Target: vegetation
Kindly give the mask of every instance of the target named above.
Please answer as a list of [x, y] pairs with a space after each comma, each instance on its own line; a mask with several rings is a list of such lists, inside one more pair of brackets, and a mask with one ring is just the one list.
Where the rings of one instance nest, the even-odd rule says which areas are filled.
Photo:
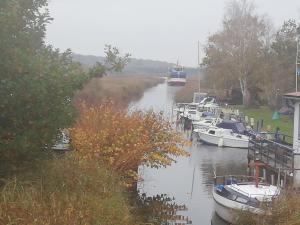
[[39, 169], [34, 173], [21, 176], [17, 179], [10, 180], [2, 189], [0, 195], [0, 224], [26, 225], [24, 224], [40, 225], [44, 224], [51, 225], [82, 224], [129, 225], [137, 224], [130, 210], [124, 187], [120, 183], [118, 175], [109, 170], [105, 169], [99, 161], [95, 161], [91, 163], [78, 157], [76, 153], [72, 153], [60, 158], [46, 162], [45, 160]]
[[[23, 174], [16, 180], [9, 180], [1, 192], [0, 201], [0, 222], [4, 224], [109, 224], [134, 224], [139, 220], [132, 217], [140, 218], [140, 221], [147, 222], [153, 217], [134, 215], [132, 214], [140, 211], [131, 209], [127, 199], [125, 187], [131, 187], [138, 180], [137, 167], [142, 164], [154, 167], [166, 166], [173, 162], [175, 157], [181, 155], [187, 155], [178, 144], [185, 142], [173, 132], [169, 124], [163, 120], [161, 116], [150, 112], [146, 113], [138, 112], [127, 114], [124, 108], [119, 107], [111, 103], [105, 105], [90, 107], [82, 105], [80, 117], [75, 125], [70, 131], [73, 141], [72, 143], [76, 151], [68, 153], [63, 157], [43, 162], [38, 169], [30, 174]], [[162, 202], [160, 206], [170, 208], [172, 203]], [[153, 216], [160, 214], [155, 211]]]
[[256, 105], [263, 103], [273, 106], [276, 104], [275, 94], [281, 94], [293, 89], [294, 85], [296, 46], [296, 37], [300, 30], [294, 20], [288, 20], [276, 34], [272, 33], [272, 25], [263, 17], [256, 14], [255, 8], [252, 2], [247, 0], [234, 0], [228, 3], [226, 12], [223, 19], [223, 26], [220, 31], [210, 36], [207, 44], [204, 49], [207, 55], [203, 60], [203, 64], [206, 68], [206, 79], [210, 81], [212, 87], [216, 89], [225, 89], [230, 90], [234, 88], [239, 88], [242, 93], [245, 106]]
[[[164, 62], [152, 60], [140, 59], [130, 58], [130, 61], [122, 71], [122, 72], [118, 73], [120, 76], [120, 74], [125, 75], [135, 75], [142, 76], [140, 75], [161, 76], [167, 76], [167, 75], [169, 68], [171, 68], [175, 66], [175, 64], [173, 63]], [[77, 54], [73, 54], [72, 56], [74, 60], [74, 61], [79, 62], [88, 67], [94, 66], [97, 62], [101, 62], [103, 63], [105, 62], [105, 58], [100, 56], [84, 55]], [[186, 71], [188, 75], [195, 75], [199, 73], [198, 69], [196, 68], [186, 67], [185, 70]]]
[[135, 100], [141, 97], [145, 89], [152, 87], [163, 81], [163, 79], [155, 76], [131, 76], [123, 75], [121, 76], [108, 76], [101, 78], [94, 78], [85, 85], [83, 89], [76, 93], [74, 102], [79, 103], [83, 101], [93, 105], [98, 104], [105, 102], [109, 100], [127, 105], [131, 101]]
[[107, 45], [105, 51], [107, 58], [104, 65], [100, 64], [95, 65], [88, 73], [84, 72], [80, 64], [72, 62], [70, 50], [62, 53], [44, 44], [45, 28], [51, 19], [46, 9], [47, 5], [47, 0], [15, 0], [11, 1], [5, 0], [0, 2], [0, 75], [1, 79], [0, 86], [0, 92], [1, 96], [0, 105], [1, 112], [0, 117], [1, 124], [0, 131], [0, 161], [1, 169], [11, 171], [25, 163], [31, 164], [48, 155], [49, 151], [43, 151], [47, 146], [51, 146], [60, 129], [71, 125], [76, 117], [76, 112], [72, 102], [75, 91], [79, 89], [92, 77], [102, 77], [107, 70], [120, 70], [128, 60], [128, 54], [123, 58], [119, 56], [118, 50]]
[[237, 213], [237, 225], [259, 225], [263, 224], [286, 225], [295, 225], [300, 224], [300, 219], [299, 215], [300, 211], [299, 202], [300, 201], [299, 194], [294, 191], [288, 191], [281, 195], [277, 201], [271, 206], [273, 207], [268, 207], [269, 213], [264, 214], [260, 216], [254, 216], [250, 213], [245, 211]]
[[138, 111], [128, 114], [124, 108], [119, 107], [112, 103], [108, 103], [97, 106], [93, 106], [89, 107], [85, 105], [81, 105], [81, 110], [80, 117], [75, 125], [70, 131], [73, 146], [78, 152], [81, 157], [85, 159], [89, 159], [93, 161], [98, 160], [113, 170], [126, 177], [137, 178], [138, 166], [143, 165], [157, 168], [169, 165], [174, 161], [173, 157], [175, 157], [188, 154], [179, 146], [185, 144], [180, 135], [176, 135], [173, 131], [170, 124], [164, 120], [162, 116], [151, 111], [143, 113]]
[[187, 81], [185, 86], [177, 92], [176, 91], [175, 98], [175, 102], [180, 103], [184, 103], [192, 102], [193, 100], [193, 96], [194, 92], [198, 92], [199, 90], [199, 77], [197, 76], [189, 76], [191, 77], [187, 77]]
[[[139, 221], [128, 201], [128, 190], [124, 185], [132, 186], [137, 180], [137, 167], [141, 164], [155, 167], [166, 166], [173, 162], [176, 156], [187, 154], [179, 147], [184, 141], [172, 132], [170, 125], [163, 121], [162, 117], [151, 112], [145, 113], [139, 112], [127, 113], [126, 109], [110, 103], [98, 106], [88, 106], [84, 104], [77, 108], [74, 105], [74, 94], [79, 90], [92, 78], [98, 82], [107, 72], [120, 71], [128, 62], [129, 54], [122, 57], [117, 49], [108, 45], [105, 49], [106, 59], [104, 63], [97, 63], [87, 71], [78, 63], [73, 63], [70, 50], [62, 53], [44, 44], [45, 30], [47, 23], [51, 21], [47, 9], [47, 0], [2, 0], [0, 4], [0, 92], [2, 97], [0, 101], [0, 122], [0, 170], [1, 174], [0, 185], [0, 224], [46, 224], [50, 225], [79, 224], [138, 224], [146, 219]], [[60, 129], [71, 126], [72, 145], [77, 150], [59, 157], [55, 156], [50, 149]], [[124, 77], [122, 85], [112, 98], [126, 101], [134, 94], [125, 88], [136, 89], [140, 93], [141, 89], [135, 88], [139, 80], [126, 82]], [[116, 81], [116, 77], [104, 79], [102, 85]], [[143, 87], [154, 83], [143, 79]], [[106, 90], [105, 98], [113, 93]], [[115, 88], [111, 84], [108, 88]]]

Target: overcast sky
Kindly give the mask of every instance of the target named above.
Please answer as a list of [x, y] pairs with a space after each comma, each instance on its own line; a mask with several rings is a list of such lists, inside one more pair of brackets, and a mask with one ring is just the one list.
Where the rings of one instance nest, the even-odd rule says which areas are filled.
[[[47, 36], [47, 42], [62, 50], [69, 48], [74, 52], [82, 54], [103, 55], [104, 44], [109, 44], [116, 46], [124, 53], [129, 52], [135, 58], [153, 59], [175, 63], [178, 59], [181, 64], [187, 66], [197, 66], [197, 40], [204, 44], [209, 34], [211, 34], [220, 29], [225, 7], [227, 0], [50, 0], [49, 7], [50, 13], [54, 20], [48, 27]], [[255, 0], [257, 11], [261, 14], [267, 14], [277, 28], [280, 26], [285, 19], [294, 18], [300, 21], [300, 0]]]

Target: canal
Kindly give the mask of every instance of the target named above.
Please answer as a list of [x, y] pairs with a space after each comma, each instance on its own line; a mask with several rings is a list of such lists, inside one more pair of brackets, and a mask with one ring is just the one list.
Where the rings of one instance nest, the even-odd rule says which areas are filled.
[[[139, 191], [147, 196], [165, 195], [173, 199], [176, 204], [185, 206], [187, 207], [183, 210], [176, 213], [181, 216], [181, 218], [169, 224], [179, 224], [210, 225], [208, 224], [219, 225], [227, 225], [215, 214], [212, 195], [212, 187], [214, 170], [218, 175], [231, 174], [246, 174], [247, 162], [247, 150], [241, 149], [221, 148], [203, 145], [194, 141], [192, 146], [185, 148], [190, 153], [190, 157], [180, 157], [176, 159], [177, 162], [166, 168], [154, 169], [144, 167], [139, 169], [143, 180], [139, 185]], [[138, 101], [131, 104], [130, 109], [146, 110], [151, 109], [157, 112], [163, 111], [166, 118], [171, 118], [175, 94], [181, 87], [171, 87], [163, 83], [145, 92], [143, 97]]]

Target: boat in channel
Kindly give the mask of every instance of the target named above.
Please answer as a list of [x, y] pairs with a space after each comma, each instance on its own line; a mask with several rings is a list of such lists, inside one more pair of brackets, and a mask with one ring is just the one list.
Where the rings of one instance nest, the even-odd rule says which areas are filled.
[[262, 214], [267, 213], [266, 209], [272, 202], [275, 199], [279, 196], [281, 190], [280, 187], [272, 185], [262, 182], [262, 179], [256, 176], [235, 176], [231, 175], [225, 176], [216, 176], [215, 174], [214, 180], [213, 195], [215, 212], [224, 220], [232, 224], [236, 223], [237, 216], [239, 211], [247, 211], [254, 215], [258, 215]]
[[180, 66], [177, 62], [177, 65], [173, 68], [169, 70], [169, 74], [168, 79], [167, 81], [168, 85], [173, 86], [184, 86], [186, 83], [186, 72], [184, 70], [183, 66]]
[[198, 135], [198, 139], [202, 142], [209, 145], [213, 145], [221, 147], [242, 148], [248, 148], [249, 144], [249, 137], [246, 130], [244, 126], [241, 122], [235, 121], [225, 120], [221, 121], [219, 120], [221, 119], [217, 120], [216, 119], [217, 123], [213, 121], [211, 125], [208, 122], [208, 127], [203, 129], [195, 129], [194, 132]]

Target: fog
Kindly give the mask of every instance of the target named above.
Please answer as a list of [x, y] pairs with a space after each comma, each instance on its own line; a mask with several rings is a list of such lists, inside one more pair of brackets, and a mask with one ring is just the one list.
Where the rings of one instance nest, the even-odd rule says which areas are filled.
[[[48, 26], [47, 37], [47, 42], [62, 50], [69, 48], [73, 51], [80, 54], [103, 55], [104, 44], [111, 44], [120, 48], [121, 52], [129, 52], [135, 58], [151, 59], [171, 62], [174, 63], [178, 60], [182, 64], [186, 66], [197, 66], [197, 41], [199, 40], [201, 44], [205, 43], [209, 35], [220, 29], [225, 7], [227, 1], [223, 0], [147, 0], [50, 0], [49, 6], [50, 14], [55, 20]], [[293, 18], [299, 21], [300, 17], [300, 0], [255, 0], [258, 14], [267, 15], [277, 29], [286, 19]]]

